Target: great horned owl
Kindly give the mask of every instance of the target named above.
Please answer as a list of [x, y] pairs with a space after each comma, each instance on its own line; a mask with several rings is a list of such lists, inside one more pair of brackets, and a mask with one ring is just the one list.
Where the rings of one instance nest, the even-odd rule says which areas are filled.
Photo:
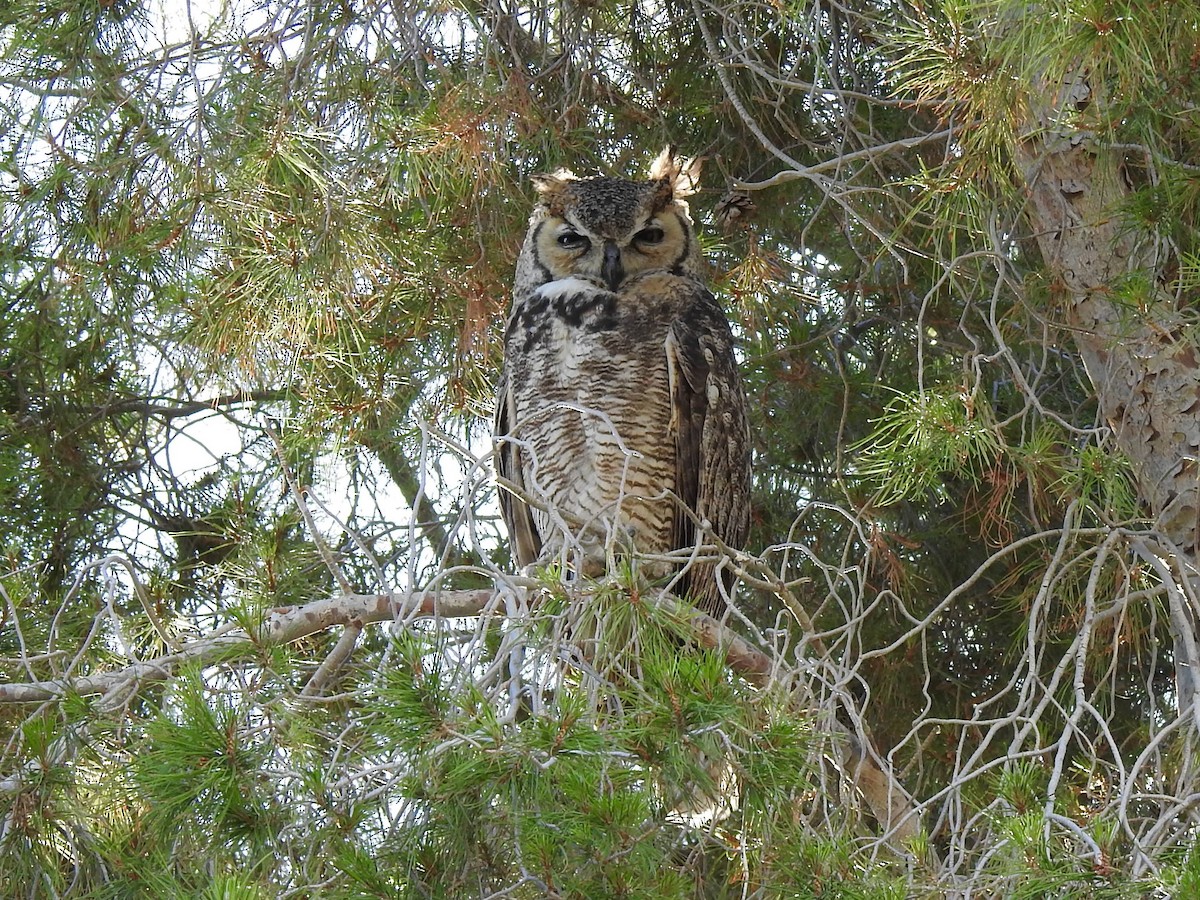
[[[610, 550], [655, 554], [691, 549], [704, 538], [698, 522], [734, 549], [743, 547], [749, 527], [750, 456], [745, 394], [734, 355], [731, 331], [722, 309], [703, 281], [704, 268], [685, 198], [694, 192], [700, 166], [674, 156], [669, 147], [652, 165], [648, 181], [632, 181], [609, 177], [579, 178], [566, 171], [534, 177], [539, 196], [517, 265], [513, 306], [505, 332], [505, 363], [497, 398], [495, 427], [501, 508], [520, 565], [566, 557], [573, 567], [590, 575], [602, 572]], [[710, 558], [688, 564], [674, 590], [715, 616], [725, 610], [716, 567]], [[649, 567], [653, 575], [669, 574], [670, 564]]]

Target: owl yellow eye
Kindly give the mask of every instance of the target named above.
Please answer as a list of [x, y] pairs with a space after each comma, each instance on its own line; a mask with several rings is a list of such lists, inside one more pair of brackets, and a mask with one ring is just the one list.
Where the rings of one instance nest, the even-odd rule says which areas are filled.
[[566, 249], [581, 249], [587, 247], [590, 243], [588, 237], [573, 231], [568, 231], [561, 234], [557, 237], [557, 243], [562, 247]]
[[651, 245], [661, 243], [665, 235], [662, 228], [656, 226], [652, 226], [643, 229], [635, 235], [635, 240], [640, 243]]

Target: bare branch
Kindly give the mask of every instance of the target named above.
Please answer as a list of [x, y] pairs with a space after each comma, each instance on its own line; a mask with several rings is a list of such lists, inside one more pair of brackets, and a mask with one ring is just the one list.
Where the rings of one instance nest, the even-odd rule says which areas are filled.
[[118, 400], [104, 406], [100, 411], [106, 414], [138, 413], [166, 421], [235, 406], [281, 401], [287, 398], [289, 392], [281, 390], [257, 390], [225, 394], [206, 399], [186, 401], [176, 401], [170, 404], [161, 404], [149, 399], [133, 398]]
[[814, 175], [832, 170], [839, 170], [845, 168], [847, 164], [863, 160], [871, 160], [899, 150], [909, 149], [926, 144], [950, 140], [957, 131], [954, 127], [935, 132], [897, 140], [851, 152], [833, 156], [822, 162], [782, 171], [768, 179], [754, 182], [738, 181], [734, 182], [734, 189], [756, 191], [803, 179], [811, 180]]
[[320, 696], [325, 686], [350, 657], [363, 631], [363, 624], [357, 621], [353, 621], [345, 626], [342, 634], [334, 648], [309, 679], [300, 695], [307, 697]]
[[60, 699], [69, 694], [85, 695], [104, 694], [129, 683], [166, 680], [181, 666], [190, 664], [207, 665], [248, 655], [261, 646], [285, 644], [326, 630], [336, 625], [369, 624], [401, 618], [476, 616], [492, 600], [492, 590], [407, 594], [351, 594], [319, 600], [302, 606], [271, 609], [253, 635], [239, 631], [211, 635], [183, 645], [179, 651], [134, 664], [115, 671], [58, 680], [0, 685], [0, 703], [41, 702]]

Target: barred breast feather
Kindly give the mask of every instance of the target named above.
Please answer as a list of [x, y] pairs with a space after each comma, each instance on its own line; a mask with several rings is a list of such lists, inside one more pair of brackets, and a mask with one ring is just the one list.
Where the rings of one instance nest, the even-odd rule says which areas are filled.
[[[617, 293], [576, 276], [551, 281], [517, 296], [505, 336], [506, 368], [497, 403], [498, 475], [540, 505], [531, 506], [511, 491], [501, 490], [502, 509], [520, 564], [548, 561], [575, 542], [593, 575], [602, 570], [607, 546], [653, 554], [693, 547], [696, 541], [695, 519], [708, 522], [717, 538], [735, 547], [743, 546], [748, 528], [748, 437], [743, 395], [729, 327], [713, 295], [695, 278], [657, 272], [624, 283]], [[722, 606], [711, 563], [699, 563], [687, 569], [682, 590], [711, 612]]]

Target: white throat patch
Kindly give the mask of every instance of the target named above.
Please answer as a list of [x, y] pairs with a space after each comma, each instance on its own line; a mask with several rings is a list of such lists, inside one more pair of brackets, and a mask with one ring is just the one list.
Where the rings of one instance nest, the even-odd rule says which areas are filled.
[[550, 301], [586, 293], [608, 292], [606, 290], [593, 282], [574, 276], [568, 277], [548, 282], [536, 288], [535, 294]]

